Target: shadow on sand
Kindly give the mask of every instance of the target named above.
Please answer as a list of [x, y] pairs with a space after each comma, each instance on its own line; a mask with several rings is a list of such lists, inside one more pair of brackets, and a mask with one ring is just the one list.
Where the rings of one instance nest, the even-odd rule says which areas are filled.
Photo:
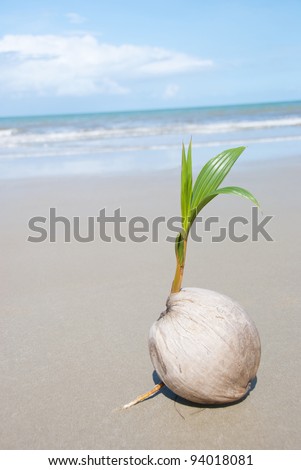
[[[153, 398], [162, 393], [164, 396], [178, 404], [184, 405], [191, 408], [197, 408], [203, 410], [203, 409], [218, 408], [223, 408], [235, 405], [242, 402], [247, 398], [251, 391], [253, 391], [256, 386], [257, 382], [257, 376], [251, 382], [250, 387], [248, 391], [245, 396], [238, 400], [234, 402], [223, 404], [200, 404], [189, 401], [180, 397], [170, 390], [166, 385], [160, 390], [146, 400], [149, 400]], [[160, 383], [162, 381], [161, 380], [155, 370], [152, 375], [155, 385]], [[184, 420], [184, 416], [179, 413]]]

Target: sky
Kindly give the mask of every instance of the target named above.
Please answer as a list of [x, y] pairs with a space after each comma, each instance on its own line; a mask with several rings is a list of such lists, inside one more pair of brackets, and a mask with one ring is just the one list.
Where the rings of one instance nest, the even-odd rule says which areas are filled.
[[209, 0], [154, 0], [150, 1], [132, 0], [54, 0], [50, 1], [30, 0], [2, 0], [0, 20], [0, 116], [37, 115], [190, 107], [297, 100], [301, 100], [301, 0], [296, 0]]

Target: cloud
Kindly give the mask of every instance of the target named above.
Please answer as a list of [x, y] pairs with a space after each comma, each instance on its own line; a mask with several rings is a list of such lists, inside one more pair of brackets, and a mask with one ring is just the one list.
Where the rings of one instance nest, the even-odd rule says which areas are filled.
[[167, 98], [171, 98], [175, 96], [179, 91], [179, 86], [175, 84], [168, 84], [165, 89], [164, 93], [164, 97]]
[[[44, 94], [67, 95], [86, 95], [106, 93], [115, 94], [121, 94], [128, 93], [132, 84], [135, 80], [189, 73], [213, 66], [212, 61], [200, 59], [196, 57], [162, 48], [147, 46], [138, 46], [126, 44], [118, 46], [99, 42], [97, 38], [91, 34], [70, 36], [40, 35], [6, 35], [0, 39], [0, 90], [20, 93], [33, 92]], [[169, 93], [175, 93], [175, 89], [170, 88]]]
[[67, 13], [66, 16], [71, 24], [76, 24], [76, 25], [84, 23], [86, 20], [87, 19], [78, 14], [73, 12], [69, 12], [71, 13]]

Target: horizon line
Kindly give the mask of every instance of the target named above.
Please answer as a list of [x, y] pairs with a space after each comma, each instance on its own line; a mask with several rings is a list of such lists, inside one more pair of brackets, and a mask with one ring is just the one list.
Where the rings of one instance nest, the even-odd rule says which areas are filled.
[[295, 103], [301, 103], [301, 99], [297, 99], [295, 100], [288, 100], [260, 102], [238, 103], [211, 105], [183, 106], [178, 107], [158, 108], [143, 108], [130, 110], [126, 109], [124, 110], [120, 109], [120, 110], [81, 112], [73, 112], [42, 114], [23, 114], [8, 116], [0, 116], [0, 119], [29, 118], [57, 117], [65, 117], [77, 115], [78, 116], [94, 115], [117, 114], [132, 114], [146, 112], [178, 111], [204, 109], [209, 109], [229, 107], [242, 107], [246, 106], [267, 105], [271, 105]]

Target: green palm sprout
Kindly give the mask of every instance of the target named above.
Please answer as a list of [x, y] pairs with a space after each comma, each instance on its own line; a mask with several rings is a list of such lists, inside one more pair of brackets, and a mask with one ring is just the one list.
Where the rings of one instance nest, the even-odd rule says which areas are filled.
[[206, 163], [200, 172], [194, 184], [193, 185], [192, 164], [192, 145], [190, 141], [186, 157], [185, 145], [182, 146], [181, 196], [182, 230], [177, 237], [175, 247], [177, 263], [176, 271], [171, 290], [172, 293], [178, 292], [181, 288], [185, 263], [187, 242], [190, 229], [196, 217], [203, 208], [213, 199], [220, 194], [229, 194], [238, 195], [248, 199], [258, 206], [259, 204], [255, 197], [247, 190], [238, 186], [219, 187], [229, 172], [236, 161], [245, 149], [245, 147], [240, 147], [224, 151], [213, 158]]

